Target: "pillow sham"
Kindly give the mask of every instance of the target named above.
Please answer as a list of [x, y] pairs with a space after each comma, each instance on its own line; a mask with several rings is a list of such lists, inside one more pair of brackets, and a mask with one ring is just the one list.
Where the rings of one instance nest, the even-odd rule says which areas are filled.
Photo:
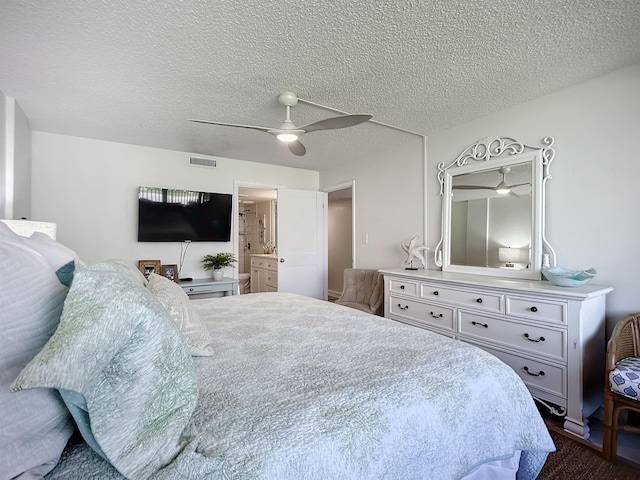
[[59, 322], [67, 289], [58, 280], [53, 270], [43, 257], [24, 242], [25, 238], [14, 233], [4, 223], [0, 222], [0, 333], [0, 433], [0, 479], [8, 479], [23, 474], [36, 478], [47, 474], [56, 464], [74, 428], [72, 420], [59, 395], [55, 390], [37, 389], [15, 393], [10, 392], [10, 385], [20, 372], [41, 349], [54, 332]]
[[62, 244], [54, 240], [44, 233], [36, 232], [28, 237], [23, 237], [23, 241], [29, 246], [42, 255], [55, 272], [60, 282], [67, 287], [71, 284], [75, 267], [75, 261], [78, 260], [78, 256], [74, 251]]
[[181, 332], [187, 344], [189, 351], [192, 356], [209, 356], [213, 355], [212, 344], [212, 339], [209, 332], [201, 320], [198, 314], [192, 306], [187, 295], [178, 284], [162, 276], [152, 273], [148, 277], [148, 283], [147, 287], [151, 292], [160, 302], [167, 311]]
[[72, 411], [86, 427], [81, 430], [90, 446], [95, 442], [99, 447], [99, 451], [122, 475], [132, 479], [147, 478], [168, 464], [192, 439], [186, 434], [197, 399], [197, 387], [194, 364], [179, 332], [160, 303], [131, 277], [103, 264], [85, 265], [79, 264], [66, 300], [58, 329], [45, 346], [23, 370], [11, 386], [14, 391], [36, 388], [52, 388], [71, 391], [80, 395], [68, 397]]

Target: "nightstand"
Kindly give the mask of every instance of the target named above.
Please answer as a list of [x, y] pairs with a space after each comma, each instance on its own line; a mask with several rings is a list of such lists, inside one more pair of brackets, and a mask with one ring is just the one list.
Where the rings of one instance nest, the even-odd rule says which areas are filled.
[[238, 280], [230, 277], [223, 277], [223, 280], [214, 280], [211, 278], [196, 279], [188, 281], [181, 281], [179, 284], [180, 286], [190, 298], [204, 298], [220, 296], [234, 295], [238, 293]]

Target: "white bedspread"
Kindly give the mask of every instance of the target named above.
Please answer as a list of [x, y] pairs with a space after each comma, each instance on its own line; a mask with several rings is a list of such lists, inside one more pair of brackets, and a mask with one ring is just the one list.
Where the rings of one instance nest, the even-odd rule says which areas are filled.
[[[193, 478], [191, 462], [199, 462], [198, 471], [202, 472], [202, 455], [206, 458], [208, 479], [293, 479], [297, 480], [358, 479], [452, 479], [461, 478], [481, 463], [512, 456], [516, 450], [522, 450], [518, 479], [534, 479], [554, 445], [529, 393], [516, 373], [496, 358], [480, 349], [430, 332], [334, 304], [286, 293], [265, 293], [192, 301], [212, 334], [214, 356], [195, 358], [200, 394], [193, 421], [198, 435], [196, 452], [186, 451], [155, 478]], [[122, 478], [107, 463], [81, 443], [69, 446], [61, 463], [47, 478]]]

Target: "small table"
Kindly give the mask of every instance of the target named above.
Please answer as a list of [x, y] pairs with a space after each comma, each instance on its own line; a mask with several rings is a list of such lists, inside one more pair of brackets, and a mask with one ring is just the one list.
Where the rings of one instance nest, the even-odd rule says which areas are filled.
[[204, 298], [216, 296], [216, 293], [222, 292], [224, 296], [230, 295], [234, 295], [238, 293], [238, 280], [230, 277], [224, 277], [220, 280], [214, 280], [211, 278], [196, 279], [188, 281], [180, 281], [179, 285], [189, 297], [198, 298]]

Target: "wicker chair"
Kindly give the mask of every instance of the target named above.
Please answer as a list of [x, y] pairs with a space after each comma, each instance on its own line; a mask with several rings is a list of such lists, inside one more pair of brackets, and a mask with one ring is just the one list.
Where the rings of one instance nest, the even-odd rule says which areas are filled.
[[603, 457], [610, 462], [615, 462], [617, 458], [617, 431], [627, 431], [640, 433], [640, 427], [627, 423], [619, 424], [619, 416], [621, 411], [626, 410], [631, 417], [635, 414], [636, 418], [640, 415], [640, 313], [635, 313], [624, 318], [615, 327], [608, 343], [607, 350], [604, 396], [604, 408]]
[[377, 270], [367, 269], [344, 269], [343, 291], [341, 295], [335, 303], [354, 308], [376, 315], [382, 316], [383, 312], [383, 276]]

